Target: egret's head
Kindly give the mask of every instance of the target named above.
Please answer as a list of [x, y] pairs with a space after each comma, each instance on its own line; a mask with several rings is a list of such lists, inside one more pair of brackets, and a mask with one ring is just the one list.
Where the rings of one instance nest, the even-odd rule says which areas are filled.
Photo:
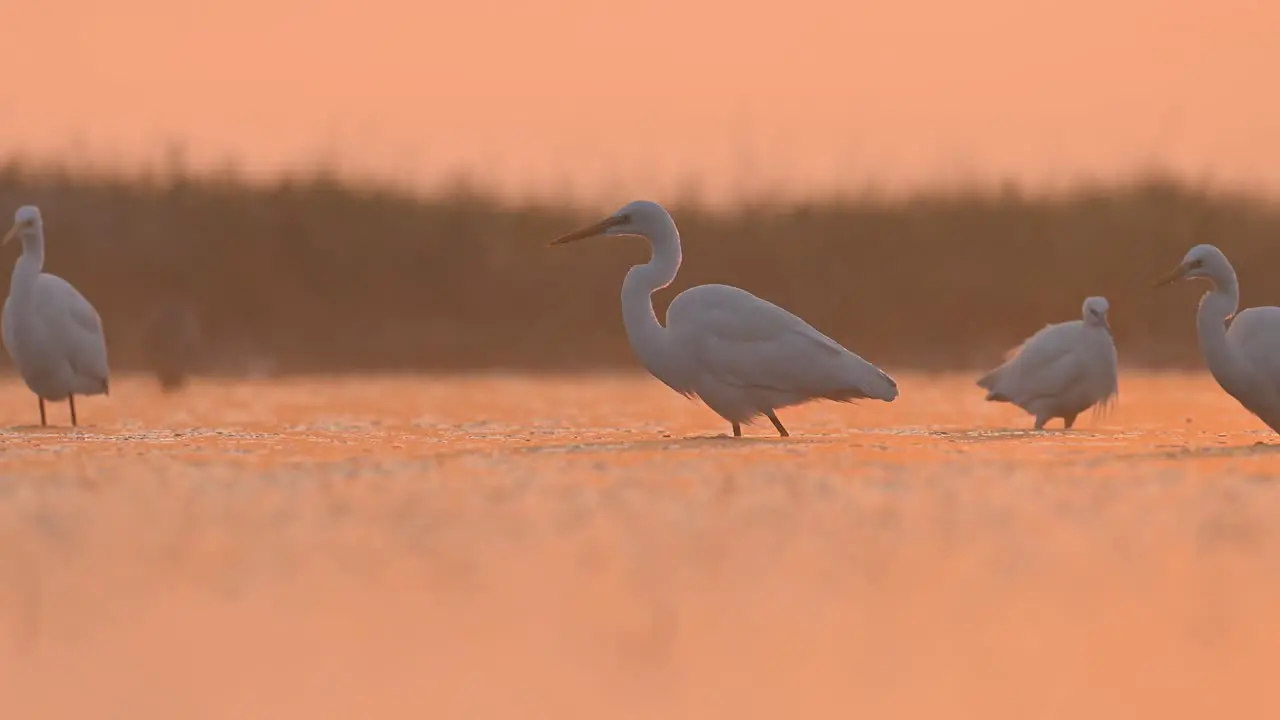
[[14, 223], [0, 244], [6, 244], [15, 237], [38, 231], [43, 223], [39, 209], [35, 206], [27, 205], [19, 208], [15, 213]]
[[1182, 279], [1205, 278], [1216, 280], [1228, 277], [1234, 274], [1229, 262], [1223, 253], [1214, 246], [1207, 244], [1201, 244], [1190, 249], [1177, 267], [1154, 284], [1156, 288]]
[[627, 204], [611, 215], [596, 223], [551, 241], [551, 245], [562, 244], [600, 235], [609, 236], [631, 235], [652, 236], [655, 231], [673, 224], [673, 220], [664, 208], [656, 202], [637, 200]]
[[1083, 314], [1083, 319], [1086, 325], [1100, 326], [1110, 330], [1108, 319], [1109, 303], [1104, 297], [1098, 296], [1093, 296], [1088, 298], [1084, 301], [1082, 310]]

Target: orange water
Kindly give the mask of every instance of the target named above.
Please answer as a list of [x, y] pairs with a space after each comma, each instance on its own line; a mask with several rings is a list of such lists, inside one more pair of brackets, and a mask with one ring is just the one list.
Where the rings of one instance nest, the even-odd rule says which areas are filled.
[[[1107, 418], [1082, 418], [1075, 431], [1029, 432], [1030, 419], [1007, 406], [985, 403], [969, 377], [898, 375], [903, 397], [893, 404], [815, 405], [779, 413], [795, 437], [781, 441], [766, 424], [733, 441], [718, 418], [645, 377], [384, 378], [204, 383], [166, 397], [141, 380], [120, 379], [110, 397], [79, 402], [82, 429], [34, 428], [35, 400], [13, 381], [0, 386], [0, 496], [0, 716], [19, 718], [679, 718], [744, 717], [1008, 718], [1271, 717], [1279, 705], [1269, 689], [1280, 654], [1280, 490], [1275, 437], [1202, 375], [1124, 375], [1120, 405]], [[50, 406], [50, 420], [65, 423], [65, 406]]]

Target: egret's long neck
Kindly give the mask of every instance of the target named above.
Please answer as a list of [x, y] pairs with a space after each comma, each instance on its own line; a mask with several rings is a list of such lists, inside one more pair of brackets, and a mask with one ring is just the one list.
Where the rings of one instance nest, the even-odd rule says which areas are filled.
[[654, 311], [651, 296], [657, 290], [668, 286], [675, 278], [681, 263], [681, 250], [679, 234], [672, 220], [668, 219], [665, 225], [648, 235], [652, 256], [648, 263], [632, 267], [627, 274], [622, 287], [622, 304], [624, 324], [630, 342], [643, 364], [656, 375], [660, 374], [659, 364], [664, 356], [661, 350], [666, 342], [666, 330], [659, 322]]
[[1197, 330], [1203, 355], [1212, 375], [1229, 394], [1237, 395], [1236, 389], [1248, 381], [1243, 377], [1250, 371], [1239, 359], [1228, 344], [1226, 332], [1226, 320], [1234, 314], [1238, 307], [1238, 285], [1235, 277], [1233, 273], [1227, 277], [1215, 280], [1215, 288], [1201, 298], [1197, 315]]
[[22, 254], [15, 264], [11, 279], [11, 295], [23, 293], [31, 287], [42, 271], [45, 257], [42, 227], [24, 229], [21, 236], [23, 247]]

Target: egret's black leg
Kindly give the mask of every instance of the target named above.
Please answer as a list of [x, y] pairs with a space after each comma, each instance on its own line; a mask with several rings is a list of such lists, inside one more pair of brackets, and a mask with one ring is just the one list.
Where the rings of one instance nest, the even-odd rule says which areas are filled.
[[42, 427], [47, 426], [46, 418], [45, 405], [43, 398], [38, 396], [40, 414], [41, 424]]
[[1071, 429], [1077, 417], [1077, 414], [1072, 414], [1064, 417], [1064, 429]]
[[781, 437], [789, 437], [789, 433], [785, 428], [772, 410], [765, 413], [777, 430]]
[[77, 421], [75, 405], [74, 400], [74, 395], [69, 394], [68, 396], [70, 408], [71, 423], [73, 427], [77, 426]]
[[732, 422], [732, 426], [733, 432], [734, 437], [741, 437], [742, 435], [740, 425], [740, 423], [735, 421], [736, 422]]

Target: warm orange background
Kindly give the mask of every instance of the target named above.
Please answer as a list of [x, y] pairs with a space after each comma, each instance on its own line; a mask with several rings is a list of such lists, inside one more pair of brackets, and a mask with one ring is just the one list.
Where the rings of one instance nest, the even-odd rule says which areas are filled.
[[783, 185], [790, 191], [1006, 177], [1043, 182], [1111, 174], [1153, 164], [1225, 182], [1280, 188], [1280, 96], [1271, 85], [1280, 57], [1280, 8], [1255, 0], [1071, 0], [895, 0], [891, 2], [792, 0], [783, 4], [669, 0], [624, 3], [575, 0], [431, 2], [400, 0], [233, 0], [181, 4], [166, 0], [44, 0], [38, 3], [6, 3], [0, 14], [7, 70], [0, 92], [0, 153], [76, 155], [114, 164], [157, 159], [167, 142], [181, 141], [198, 167], [235, 159], [247, 172], [268, 173], [325, 156], [349, 170], [423, 184], [465, 171], [513, 190], [655, 197], [695, 180], [715, 194]]

